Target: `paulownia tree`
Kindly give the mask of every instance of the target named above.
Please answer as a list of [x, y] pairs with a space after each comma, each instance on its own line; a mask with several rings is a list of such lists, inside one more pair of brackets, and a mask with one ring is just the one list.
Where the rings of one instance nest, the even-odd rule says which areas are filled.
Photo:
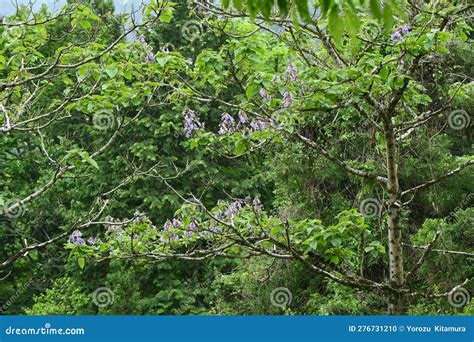
[[[70, 4], [54, 15], [44, 10], [37, 14], [26, 8], [1, 22], [0, 91], [2, 148], [7, 167], [3, 182], [6, 188], [1, 198], [8, 225], [15, 226], [20, 212], [56, 189], [73, 189], [85, 177], [118, 157], [109, 152], [115, 141], [126, 138], [127, 130], [143, 112], [155, 104], [184, 102], [183, 131], [191, 147], [231, 159], [244, 158], [258, 150], [275, 149], [282, 145], [311, 150], [351, 177], [351, 185], [359, 190], [360, 210], [344, 210], [333, 223], [324, 223], [314, 216], [302, 219], [263, 209], [258, 198], [223, 200], [211, 209], [203, 206], [200, 194], [186, 194], [173, 187], [157, 165], [143, 167], [127, 164], [129, 176], [111, 180], [109, 188], [92, 192], [89, 210], [72, 205], [67, 209], [77, 220], [65, 223], [61, 233], [33, 241], [29, 233], [15, 229], [15, 247], [0, 263], [3, 271], [20, 258], [69, 236], [68, 246], [82, 268], [86, 257], [164, 260], [174, 258], [194, 260], [215, 257], [249, 258], [261, 255], [295, 261], [339, 284], [378, 293], [388, 300], [390, 313], [402, 313], [411, 300], [423, 296], [440, 297], [456, 292], [440, 293], [412, 289], [420, 268], [435, 248], [443, 227], [427, 241], [413, 260], [407, 259], [403, 248], [412, 224], [408, 213], [420, 198], [419, 194], [469, 169], [473, 162], [471, 155], [456, 155], [450, 151], [433, 156], [441, 167], [428, 178], [403, 172], [406, 161], [424, 154], [427, 141], [436, 145], [440, 132], [468, 128], [470, 115], [463, 109], [472, 93], [472, 77], [460, 71], [450, 76], [450, 87], [441, 87], [436, 97], [428, 95], [423, 83], [423, 70], [436, 59], [446, 57], [452, 44], [466, 41], [472, 29], [466, 19], [473, 6], [443, 1], [435, 4], [411, 2], [406, 6], [407, 19], [379, 24], [378, 2], [371, 1], [373, 17], [364, 15], [360, 8], [326, 1], [319, 6], [302, 6], [302, 0], [275, 16], [264, 7], [260, 18], [254, 1], [247, 1], [247, 12], [237, 0], [232, 7], [220, 7], [213, 2], [197, 1], [196, 7], [208, 29], [228, 38], [218, 51], [203, 50], [192, 64], [178, 53], [153, 51], [144, 37], [129, 39], [136, 30], [160, 21], [171, 21], [172, 2], [152, 2], [145, 9], [144, 21], [114, 22], [120, 18], [95, 13], [86, 5]], [[128, 219], [113, 219], [106, 214], [114, 193], [139, 177], [152, 177], [168, 185], [170, 191], [181, 197], [185, 205], [164, 225], [153, 224], [141, 212]], [[366, 257], [380, 258], [387, 253], [389, 279], [370, 279], [364, 273]], [[219, 127], [204, 127], [195, 109], [201, 102], [223, 110]], [[35, 171], [30, 182], [20, 182], [12, 170], [13, 160], [31, 156]], [[107, 227], [99, 237], [89, 232], [91, 226]], [[58, 195], [58, 204], [67, 202], [63, 194]], [[342, 30], [337, 26], [338, 18], [345, 19]], [[117, 33], [111, 41], [105, 30]], [[376, 199], [367, 198], [377, 191], [381, 195]], [[371, 217], [374, 212], [380, 215], [378, 223]], [[291, 2], [278, 2], [281, 9]], [[385, 19], [392, 16], [387, 8]]]
[[[165, 3], [153, 3], [128, 14], [114, 15], [109, 2], [102, 7], [99, 0], [95, 8], [74, 1], [54, 13], [45, 6], [36, 12], [31, 6], [20, 6], [12, 16], [2, 18], [0, 25], [0, 126], [2, 158], [1, 229], [3, 242], [0, 266], [1, 278], [8, 275], [8, 269], [18, 259], [66, 238], [74, 229], [88, 226], [99, 218], [113, 200], [113, 195], [119, 190], [139, 178], [142, 171], [161, 170], [164, 165], [134, 164], [125, 156], [111, 155], [118, 140], [122, 145], [130, 129], [144, 113], [161, 101], [166, 83], [173, 82], [174, 70], [183, 68], [185, 61], [159, 51], [153, 51], [144, 38], [137, 33], [158, 22], [169, 22], [173, 4]], [[46, 195], [57, 192], [55, 204], [61, 208], [61, 227], [50, 230], [44, 227], [30, 227], [23, 213], [36, 211], [38, 216], [44, 212], [44, 205], [35, 207]], [[76, 198], [81, 179], [106, 175], [109, 163], [122, 160], [125, 175], [109, 175], [107, 185], [87, 192], [86, 207]], [[137, 20], [138, 10], [144, 14]]]
[[[170, 185], [170, 190], [181, 197], [184, 204], [169, 221], [158, 227], [139, 214], [131, 222], [109, 218], [103, 222], [108, 231], [86, 243], [82, 232], [78, 230], [71, 235], [67, 246], [82, 264], [87, 256], [98, 258], [146, 258], [156, 261], [172, 258], [195, 260], [217, 257], [249, 258], [262, 255], [301, 262], [311, 270], [343, 285], [380, 294], [387, 300], [389, 314], [403, 314], [411, 302], [421, 297], [437, 298], [454, 294], [467, 280], [447, 293], [438, 293], [432, 288], [414, 290], [413, 283], [417, 280], [418, 271], [435, 247], [443, 231], [443, 224], [410, 259], [404, 248], [414, 225], [409, 215], [411, 208], [422, 199], [421, 193], [464, 172], [470, 172], [474, 161], [471, 155], [457, 155], [449, 151], [435, 155], [424, 156], [424, 143], [438, 144], [439, 135], [462, 129], [468, 130], [470, 117], [466, 110], [472, 93], [472, 75], [458, 73], [450, 77], [449, 86], [442, 86], [435, 98], [431, 98], [423, 82], [423, 72], [434, 60], [448, 56], [453, 44], [466, 42], [472, 29], [467, 19], [472, 6], [445, 1], [430, 3], [409, 2], [406, 7], [407, 21], [396, 23], [388, 34], [375, 19], [360, 15], [360, 31], [335, 34], [326, 28], [329, 20], [316, 14], [308, 20], [299, 21], [270, 15], [250, 21], [245, 18], [254, 14], [222, 8], [210, 2], [199, 1], [195, 4], [206, 17], [207, 28], [228, 36], [226, 43], [217, 51], [202, 51], [191, 66], [181, 70], [168, 101], [186, 101], [188, 108], [183, 112], [184, 130], [192, 147], [230, 158], [242, 158], [259, 150], [291, 145], [299, 149], [310, 149], [350, 176], [352, 186], [359, 188], [360, 210], [346, 208], [333, 223], [325, 224], [315, 217], [297, 219], [263, 209], [258, 198], [233, 199], [219, 202], [213, 209], [203, 205], [199, 194], [182, 193]], [[204, 127], [194, 107], [200, 101], [221, 108], [223, 113], [219, 127]], [[370, 279], [364, 275], [364, 261], [368, 255], [378, 258], [388, 257], [388, 279]], [[404, 166], [413, 158], [429, 159], [439, 167], [428, 176], [404, 172]], [[224, 89], [240, 89], [240, 94], [229, 98], [224, 95]], [[380, 193], [377, 198], [368, 198], [367, 193]], [[443, 251], [471, 255], [468, 251]], [[372, 219], [378, 213], [379, 221]]]

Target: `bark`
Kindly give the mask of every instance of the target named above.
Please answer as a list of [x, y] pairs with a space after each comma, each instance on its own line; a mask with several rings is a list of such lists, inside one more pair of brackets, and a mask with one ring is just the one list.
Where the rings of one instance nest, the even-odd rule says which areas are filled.
[[[399, 185], [398, 170], [399, 159], [397, 143], [395, 136], [393, 124], [391, 115], [384, 117], [384, 132], [386, 140], [386, 163], [388, 183], [387, 185], [388, 195], [388, 235], [389, 257], [389, 263], [390, 285], [394, 288], [398, 289], [404, 286], [404, 273], [402, 249], [402, 241], [400, 221], [401, 207], [401, 193]], [[394, 294], [389, 296], [389, 306], [388, 308], [389, 314], [402, 314], [405, 308], [405, 301], [402, 295]]]

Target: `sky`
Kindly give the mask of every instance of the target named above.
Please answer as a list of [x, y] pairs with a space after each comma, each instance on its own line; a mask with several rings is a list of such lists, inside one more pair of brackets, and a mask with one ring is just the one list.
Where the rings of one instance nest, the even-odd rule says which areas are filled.
[[[21, 4], [27, 4], [30, 2], [34, 2], [34, 8], [39, 8], [42, 4], [46, 4], [52, 11], [57, 10], [66, 3], [66, 0], [4, 0], [0, 0], [0, 16], [10, 15], [10, 14], [14, 13], [16, 7], [16, 3]], [[115, 7], [116, 9], [116, 13], [130, 12], [132, 5], [135, 5], [135, 8], [138, 8], [138, 6], [143, 0], [114, 0]]]

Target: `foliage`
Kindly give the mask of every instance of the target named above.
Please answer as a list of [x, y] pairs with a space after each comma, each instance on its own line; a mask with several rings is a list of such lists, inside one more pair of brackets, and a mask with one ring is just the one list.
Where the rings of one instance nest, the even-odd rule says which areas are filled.
[[[451, 289], [472, 287], [472, 128], [469, 111], [472, 106], [472, 24], [465, 17], [468, 6], [445, 1], [425, 3], [326, 1], [222, 1], [223, 8], [211, 3], [188, 4], [154, 0], [144, 7], [141, 23], [129, 15], [114, 13], [111, 1], [70, 2], [56, 15], [43, 6], [34, 17], [26, 6], [0, 24], [1, 186], [0, 205], [3, 209], [0, 225], [0, 304], [15, 302], [2, 310], [8, 313], [45, 314], [281, 314], [355, 315], [389, 313], [430, 314], [465, 314], [473, 311], [469, 299], [461, 309], [450, 304]], [[104, 306], [93, 304], [93, 292], [105, 287], [113, 291], [113, 304]], [[273, 290], [283, 287], [290, 291], [293, 299], [283, 307], [272, 304]]]

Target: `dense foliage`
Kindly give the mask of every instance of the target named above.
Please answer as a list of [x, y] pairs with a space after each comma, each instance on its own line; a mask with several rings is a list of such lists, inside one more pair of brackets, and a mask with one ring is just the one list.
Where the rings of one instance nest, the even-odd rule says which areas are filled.
[[471, 294], [474, 257], [472, 129], [470, 111], [473, 107], [472, 4], [455, 1], [372, 1], [359, 3], [350, 1], [195, 1], [187, 2], [151, 1], [133, 15], [114, 13], [112, 1], [70, 1], [57, 13], [44, 6], [34, 13], [26, 5], [0, 23], [0, 131], [1, 137], [0, 312], [7, 314], [299, 314], [472, 314]]

